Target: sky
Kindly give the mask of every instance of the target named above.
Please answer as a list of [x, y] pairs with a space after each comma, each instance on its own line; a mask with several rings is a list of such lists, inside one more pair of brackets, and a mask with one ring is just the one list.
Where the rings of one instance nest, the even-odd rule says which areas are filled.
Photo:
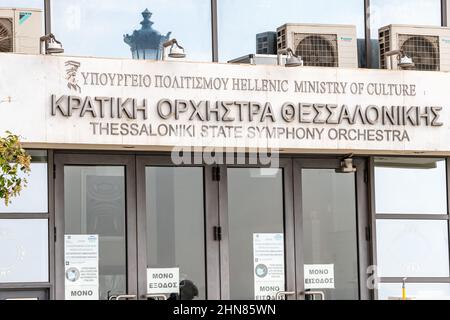
[[[164, 34], [170, 31], [185, 48], [189, 59], [199, 61], [211, 61], [211, 41], [210, 0], [52, 0], [52, 31], [63, 44], [67, 55], [78, 55], [131, 58], [129, 47], [123, 41], [123, 34], [130, 34], [136, 29], [140, 28], [141, 12], [147, 7], [153, 14], [151, 19], [154, 23], [153, 28]], [[255, 33], [267, 31], [275, 31], [277, 27], [285, 23], [306, 23], [351, 24], [356, 25], [358, 38], [364, 37], [363, 0], [218, 0], [219, 54], [220, 61], [225, 61], [255, 52]], [[440, 0], [371, 0], [371, 17], [372, 37], [376, 39], [378, 27], [392, 23], [438, 25], [440, 21]], [[43, 0], [0, 0], [0, 7], [43, 7]]]

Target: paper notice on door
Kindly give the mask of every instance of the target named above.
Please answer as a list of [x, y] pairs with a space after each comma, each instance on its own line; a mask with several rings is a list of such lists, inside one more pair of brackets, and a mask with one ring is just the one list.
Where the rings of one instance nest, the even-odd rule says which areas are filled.
[[335, 289], [334, 276], [334, 264], [314, 264], [312, 265], [304, 265], [304, 279], [305, 289]]
[[179, 268], [147, 268], [147, 294], [169, 294], [174, 293], [179, 294]]
[[65, 264], [65, 300], [99, 300], [99, 242], [98, 235], [65, 235], [64, 242]]
[[284, 252], [284, 238], [282, 233], [255, 233], [253, 236], [253, 247], [254, 269], [254, 296], [255, 300], [272, 300], [276, 299], [276, 294], [281, 291], [285, 290]]

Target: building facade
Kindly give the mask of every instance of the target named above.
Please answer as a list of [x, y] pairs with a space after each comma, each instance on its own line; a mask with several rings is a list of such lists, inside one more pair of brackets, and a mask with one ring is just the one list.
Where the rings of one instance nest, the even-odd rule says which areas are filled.
[[276, 44], [277, 39], [276, 32], [272, 31], [268, 32], [257, 33], [256, 37], [256, 54], [275, 54], [277, 53]]
[[[4, 21], [18, 30], [42, 11], [42, 34], [53, 33], [64, 47], [64, 54], [50, 55], [37, 52], [19, 53], [24, 39], [17, 36], [0, 55], [0, 131], [18, 133], [33, 159], [27, 188], [8, 206], [0, 205], [0, 299], [235, 299], [239, 300], [292, 299], [360, 300], [401, 298], [404, 281], [408, 299], [448, 299], [450, 295], [449, 217], [450, 113], [450, 74], [446, 71], [447, 13], [447, 1], [312, 1], [233, 1], [218, 0], [153, 2], [131, 1], [125, 8], [122, 1], [26, 1], [0, 0], [0, 7], [29, 7], [41, 10], [20, 9]], [[275, 55], [273, 65], [226, 63], [236, 58], [255, 53], [255, 34], [270, 31], [277, 32], [277, 44], [285, 45], [310, 65], [289, 68], [289, 54], [279, 66]], [[174, 36], [188, 55], [181, 61], [163, 61], [162, 43]], [[418, 26], [438, 33], [408, 31], [387, 44], [398, 25]], [[138, 47], [140, 33], [129, 35], [131, 29], [143, 30], [156, 46]], [[417, 70], [401, 70], [405, 57], [412, 59]], [[371, 69], [373, 65], [391, 66], [391, 70]], [[297, 32], [278, 27], [295, 24]], [[139, 56], [140, 48], [151, 55]]]

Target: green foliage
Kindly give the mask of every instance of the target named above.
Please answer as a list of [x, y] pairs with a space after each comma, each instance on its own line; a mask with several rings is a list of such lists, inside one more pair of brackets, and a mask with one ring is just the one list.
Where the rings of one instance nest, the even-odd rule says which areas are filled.
[[31, 157], [22, 147], [19, 136], [15, 135], [8, 131], [6, 133], [6, 137], [0, 137], [0, 166], [1, 170], [0, 175], [0, 198], [4, 200], [5, 204], [7, 205], [11, 202], [11, 198], [19, 195], [22, 189], [27, 185], [27, 181], [24, 175], [29, 175], [30, 169]]

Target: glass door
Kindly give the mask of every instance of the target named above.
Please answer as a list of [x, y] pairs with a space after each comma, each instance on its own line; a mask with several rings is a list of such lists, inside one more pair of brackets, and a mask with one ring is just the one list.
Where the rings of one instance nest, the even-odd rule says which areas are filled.
[[279, 168], [240, 166], [221, 166], [219, 194], [219, 214], [223, 237], [220, 243], [221, 277], [221, 299], [253, 300], [286, 299], [326, 300], [369, 299], [371, 291], [366, 284], [368, 276], [370, 235], [365, 162], [359, 159], [352, 159], [352, 163], [337, 159], [281, 159]]
[[291, 160], [282, 160], [279, 168], [241, 166], [222, 166], [220, 173], [220, 224], [223, 236], [220, 247], [221, 259], [221, 279], [222, 299], [243, 300], [259, 300], [290, 299], [295, 297], [294, 240], [294, 229], [292, 191], [292, 171]]
[[369, 227], [368, 211], [365, 205], [367, 190], [365, 180], [365, 162], [352, 158], [351, 163], [341, 160], [303, 159], [294, 161], [294, 192], [296, 227], [296, 237], [295, 242], [296, 254], [297, 288], [300, 299], [350, 300], [367, 299], [369, 295], [369, 289], [366, 284], [368, 263]]
[[312, 159], [280, 159], [279, 167], [228, 165], [173, 165], [170, 157], [148, 156], [55, 154], [55, 250], [56, 298], [61, 299], [157, 299], [167, 300], [224, 299], [250, 300], [287, 299], [369, 299], [371, 291], [365, 283], [368, 277], [370, 234], [364, 160], [353, 159], [354, 170], [340, 160]]
[[139, 299], [178, 300], [219, 299], [218, 265], [218, 243], [214, 240], [213, 230], [217, 220], [217, 187], [212, 181], [211, 168], [207, 166], [175, 166], [169, 157], [137, 156], [137, 181], [138, 191], [137, 195], [138, 211], [137, 225], [138, 239], [138, 267]]
[[56, 229], [55, 247], [56, 299], [80, 300], [137, 299], [136, 232], [135, 163], [134, 156], [55, 154], [55, 221]]

